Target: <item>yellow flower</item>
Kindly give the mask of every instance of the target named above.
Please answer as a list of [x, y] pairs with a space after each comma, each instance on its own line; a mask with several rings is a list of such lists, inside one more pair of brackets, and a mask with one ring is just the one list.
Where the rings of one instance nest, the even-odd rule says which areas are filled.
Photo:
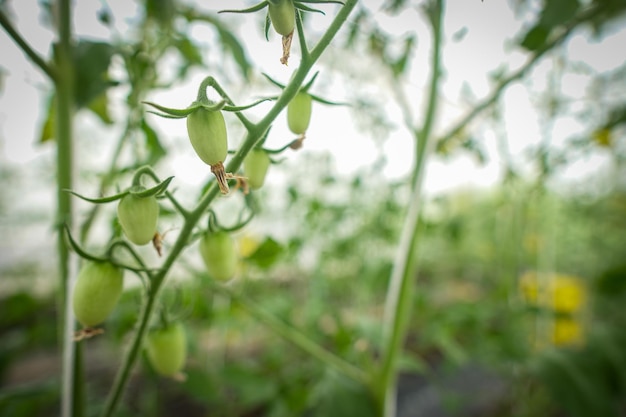
[[585, 288], [580, 278], [566, 275], [556, 275], [553, 280], [552, 299], [552, 307], [554, 311], [561, 313], [573, 313], [580, 310], [585, 300]]
[[552, 341], [554, 345], [559, 346], [574, 345], [582, 343], [583, 339], [583, 330], [580, 321], [571, 317], [558, 317], [554, 319], [553, 334], [553, 339]]

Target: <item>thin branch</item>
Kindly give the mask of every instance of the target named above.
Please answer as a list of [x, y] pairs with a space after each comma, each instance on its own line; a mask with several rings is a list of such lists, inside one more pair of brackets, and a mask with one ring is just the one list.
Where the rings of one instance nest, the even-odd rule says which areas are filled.
[[40, 68], [52, 81], [56, 82], [57, 80], [56, 72], [54, 70], [27, 42], [19, 33], [13, 25], [7, 15], [0, 9], [0, 24], [7, 33], [34, 64]]
[[523, 78], [545, 54], [566, 40], [573, 30], [577, 28], [579, 24], [593, 17], [597, 11], [594, 9], [590, 9], [576, 19], [557, 36], [545, 44], [541, 49], [537, 50], [527, 62], [516, 71], [500, 81], [491, 94], [480, 103], [476, 105], [447, 132], [436, 140], [437, 146], [445, 146], [447, 142], [457, 135], [475, 118], [485, 110], [492, 106], [499, 98], [505, 89], [512, 83]]

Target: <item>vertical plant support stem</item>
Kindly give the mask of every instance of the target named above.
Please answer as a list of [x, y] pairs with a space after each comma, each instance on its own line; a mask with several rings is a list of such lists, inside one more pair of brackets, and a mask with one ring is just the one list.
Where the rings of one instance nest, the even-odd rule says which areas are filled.
[[62, 345], [63, 349], [62, 368], [62, 382], [61, 415], [65, 417], [81, 415], [82, 386], [76, 373], [81, 371], [80, 361], [81, 355], [76, 355], [76, 346], [72, 341], [73, 327], [73, 316], [70, 305], [71, 297], [72, 257], [64, 238], [63, 224], [72, 227], [72, 211], [71, 196], [64, 190], [72, 188], [73, 166], [73, 121], [74, 105], [73, 101], [74, 81], [72, 50], [71, 15], [71, 0], [58, 0], [55, 4], [58, 40], [55, 46], [56, 74], [55, 82], [57, 111], [56, 116], [57, 164], [57, 220], [59, 273], [60, 283], [60, 302], [59, 315], [62, 319]]
[[413, 129], [416, 142], [416, 160], [412, 180], [411, 200], [405, 219], [387, 294], [383, 326], [383, 341], [380, 374], [376, 381], [375, 393], [380, 407], [380, 415], [387, 417], [395, 417], [397, 364], [406, 334], [406, 324], [411, 308], [412, 295], [417, 264], [416, 260], [417, 232], [421, 207], [421, 191], [424, 174], [424, 167], [430, 148], [428, 143], [436, 113], [440, 72], [440, 56], [442, 29], [443, 0], [432, 0], [425, 8], [433, 30], [432, 69], [428, 103], [422, 129]]

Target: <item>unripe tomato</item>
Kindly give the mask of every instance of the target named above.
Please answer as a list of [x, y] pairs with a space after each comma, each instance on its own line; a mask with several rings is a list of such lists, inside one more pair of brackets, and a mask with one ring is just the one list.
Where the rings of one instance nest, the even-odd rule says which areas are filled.
[[228, 152], [227, 133], [225, 121], [222, 112], [218, 110], [214, 111], [210, 111], [203, 108], [199, 108], [187, 116], [187, 127], [188, 133], [192, 146], [199, 157], [207, 164], [211, 166], [225, 160]]
[[155, 196], [140, 197], [130, 193], [121, 198], [117, 209], [118, 219], [127, 238], [132, 242], [138, 245], [144, 245], [150, 242], [156, 233], [159, 210], [159, 206]]
[[304, 92], [298, 92], [288, 105], [287, 110], [287, 118], [289, 129], [295, 134], [302, 134], [306, 132], [310, 122], [312, 109], [312, 99], [310, 95]]
[[187, 344], [185, 332], [183, 325], [179, 322], [171, 323], [164, 327], [150, 331], [146, 338], [146, 344], [147, 356], [150, 363], [157, 373], [166, 376], [174, 376], [180, 372], [185, 364], [187, 352]]
[[253, 189], [258, 189], [262, 187], [270, 164], [270, 159], [267, 152], [261, 149], [253, 149], [248, 154], [244, 160], [244, 174], [247, 178], [249, 187]]
[[109, 315], [116, 305], [121, 295], [123, 288], [123, 270], [107, 262], [88, 262], [83, 266], [78, 275], [74, 289], [73, 298], [73, 307], [74, 313], [78, 321], [86, 327], [93, 327], [103, 322]]
[[275, 30], [279, 34], [285, 36], [290, 34], [294, 30], [295, 24], [295, 9], [292, 0], [280, 0], [274, 5], [270, 0], [268, 7], [270, 19]]
[[218, 280], [229, 280], [235, 273], [237, 265], [237, 258], [235, 244], [234, 240], [228, 232], [222, 231], [216, 232], [207, 232], [201, 239], [199, 245], [200, 254], [206, 266], [209, 275]]

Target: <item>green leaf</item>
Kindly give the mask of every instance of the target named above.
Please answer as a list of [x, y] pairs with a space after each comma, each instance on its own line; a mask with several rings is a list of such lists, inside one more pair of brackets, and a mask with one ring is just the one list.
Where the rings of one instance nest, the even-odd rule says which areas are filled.
[[279, 243], [270, 237], [268, 237], [259, 246], [254, 253], [249, 256], [246, 260], [252, 263], [263, 269], [267, 269], [273, 265], [278, 260], [279, 256], [283, 253], [284, 249]]
[[98, 96], [93, 100], [89, 103], [88, 108], [91, 111], [97, 116], [98, 116], [103, 123], [108, 124], [113, 124], [113, 121], [110, 116], [108, 109], [108, 99], [106, 91]]
[[366, 387], [334, 371], [327, 370], [322, 380], [314, 387], [310, 397], [310, 403], [311, 407], [309, 415], [312, 417], [374, 417], [376, 414], [376, 408], [373, 399]]
[[580, 4], [578, 0], [550, 0], [545, 2], [544, 8], [541, 14], [540, 21], [543, 26], [547, 28], [552, 28], [565, 23], [574, 18], [580, 7]]
[[55, 97], [53, 94], [48, 101], [46, 114], [46, 118], [43, 123], [39, 136], [39, 143], [44, 143], [50, 140], [53, 140], [54, 138], [56, 126], [56, 112]]
[[536, 25], [528, 31], [524, 38], [520, 43], [520, 46], [530, 51], [535, 51], [543, 47], [544, 47], [550, 33], [550, 30], [540, 25]]
[[145, 119], [142, 119], [141, 125], [141, 129], [145, 136], [146, 142], [146, 146], [149, 152], [149, 155], [147, 165], [155, 165], [158, 160], [159, 160], [167, 154], [167, 151], [164, 149], [159, 140], [158, 135], [154, 129], [149, 125]]
[[114, 47], [107, 43], [84, 40], [80, 40], [74, 49], [74, 56], [73, 58], [75, 70], [76, 83], [75, 88], [75, 104], [80, 108], [87, 106], [92, 100], [100, 95], [110, 87], [119, 84], [108, 78], [108, 70], [112, 57], [115, 52]]
[[196, 45], [186, 37], [183, 37], [175, 42], [175, 46], [188, 66], [195, 65], [202, 65], [203, 63], [202, 55]]

